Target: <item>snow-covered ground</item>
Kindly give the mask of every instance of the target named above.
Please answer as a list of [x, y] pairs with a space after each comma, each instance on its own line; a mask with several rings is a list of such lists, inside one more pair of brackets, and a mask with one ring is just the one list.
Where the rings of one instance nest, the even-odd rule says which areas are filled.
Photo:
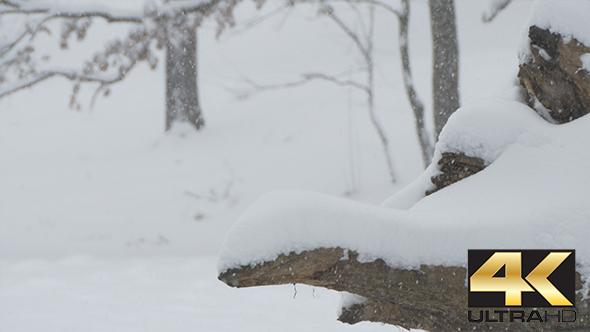
[[394, 327], [368, 323], [352, 326], [336, 322], [336, 306], [342, 295], [322, 289], [298, 285], [272, 288], [235, 290], [216, 280], [215, 257], [195, 255], [191, 257], [166, 256], [141, 259], [120, 258], [98, 259], [87, 256], [70, 256], [60, 260], [31, 259], [8, 262], [2, 260], [2, 291], [0, 306], [1, 319], [1, 331], [192, 331], [361, 331], [399, 331]]
[[[231, 225], [261, 195], [275, 189], [290, 188], [310, 190], [377, 205], [415, 179], [423, 170], [411, 112], [403, 89], [397, 45], [397, 23], [391, 14], [378, 11], [376, 25], [376, 112], [389, 138], [398, 184], [390, 184], [381, 146], [367, 115], [363, 93], [321, 81], [293, 89], [257, 93], [242, 101], [231, 92], [247, 90], [246, 78], [263, 85], [293, 81], [310, 72], [340, 73], [359, 67], [361, 60], [350, 40], [327, 19], [315, 16], [315, 7], [300, 7], [285, 15], [276, 16], [244, 31], [234, 31], [214, 40], [215, 24], [209, 21], [199, 32], [199, 59], [201, 95], [207, 128], [199, 134], [182, 125], [164, 135], [164, 100], [163, 65], [153, 72], [141, 65], [106, 98], [99, 98], [93, 110], [88, 107], [90, 89], [82, 90], [83, 111], [68, 110], [70, 83], [58, 78], [0, 100], [0, 331], [237, 331], [330, 331], [399, 330], [394, 327], [367, 323], [351, 327], [335, 321], [340, 294], [298, 285], [296, 297], [292, 286], [242, 290], [231, 289], [216, 280], [216, 256]], [[465, 0], [456, 2], [461, 50], [461, 98], [464, 105], [489, 97], [511, 94], [518, 66], [517, 51], [530, 6], [529, 1], [516, 1], [489, 26], [480, 22], [488, 3]], [[427, 1], [414, 1], [410, 41], [414, 78], [421, 98], [429, 105], [431, 64]], [[84, 44], [72, 47], [67, 57], [88, 52], [94, 38], [104, 41], [106, 32], [91, 30]], [[238, 18], [251, 16], [254, 7], [247, 1], [240, 6]]]

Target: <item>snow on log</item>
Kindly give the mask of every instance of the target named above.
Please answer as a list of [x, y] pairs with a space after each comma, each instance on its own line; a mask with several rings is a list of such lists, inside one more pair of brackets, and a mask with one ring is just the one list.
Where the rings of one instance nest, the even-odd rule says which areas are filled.
[[527, 90], [526, 102], [547, 120], [557, 123], [566, 123], [584, 115], [590, 113], [590, 49], [590, 21], [588, 17], [590, 10], [590, 1], [574, 1], [568, 2], [551, 0], [538, 2], [534, 5], [531, 18], [528, 24], [527, 35], [520, 49], [520, 63], [518, 76], [521, 86]]
[[[220, 253], [218, 267], [220, 280], [234, 287], [243, 287], [299, 283], [353, 293], [366, 299], [343, 307], [339, 320], [349, 323], [372, 321], [432, 331], [482, 330], [491, 331], [590, 331], [590, 203], [590, 115], [590, 37], [589, 2], [541, 1], [536, 5], [521, 56], [520, 79], [528, 94], [528, 104], [536, 110], [518, 102], [504, 99], [488, 100], [459, 109], [449, 119], [439, 138], [432, 163], [417, 180], [378, 207], [320, 194], [297, 191], [281, 191], [267, 194], [251, 207], [232, 227]], [[512, 324], [509, 320], [474, 324], [467, 320], [467, 249], [576, 249], [576, 323], [549, 321]]]
[[565, 42], [563, 36], [532, 25], [529, 30], [530, 46], [533, 59], [520, 65], [518, 77], [521, 85], [527, 90], [527, 103], [547, 119], [560, 124], [569, 122], [590, 113], [590, 68], [585, 68], [583, 60], [585, 55], [590, 54], [590, 48], [571, 36]]
[[440, 159], [438, 160], [437, 164], [440, 168], [440, 173], [432, 177], [431, 178], [431, 182], [435, 185], [434, 189], [426, 191], [425, 195], [429, 195], [439, 190], [459, 181], [472, 175], [484, 169], [486, 167], [484, 160], [477, 157], [469, 157], [462, 153], [443, 152]]
[[[588, 202], [590, 191], [590, 118], [586, 116], [561, 126], [548, 123], [526, 106], [510, 100], [490, 100], [456, 111], [437, 146], [437, 160], [441, 159], [444, 152], [461, 152], [468, 156], [480, 158], [487, 166], [480, 172], [425, 197], [424, 190], [439, 170], [433, 163], [417, 181], [379, 207], [317, 193], [289, 190], [273, 192], [264, 196], [242, 215], [230, 231], [219, 255], [218, 269], [221, 280], [231, 286], [240, 287], [300, 283], [353, 293], [365, 297], [367, 301], [344, 308], [340, 320], [351, 323], [366, 320], [434, 331], [448, 331], [466, 327], [466, 266], [468, 249], [575, 249], [577, 262], [577, 300], [578, 324], [571, 326], [563, 325], [564, 330], [589, 330], [588, 298], [588, 278], [590, 274], [590, 209]], [[516, 327], [493, 323], [490, 330], [554, 330], [551, 324], [540, 325], [533, 323]]]
[[[534, 5], [532, 17], [529, 22], [528, 34], [521, 48], [520, 54], [521, 60], [518, 76], [520, 85], [526, 90], [526, 103], [548, 121], [561, 124], [569, 122], [590, 113], [590, 21], [586, 16], [590, 11], [590, 2], [575, 2], [566, 4], [562, 1], [544, 1]], [[471, 155], [466, 155], [461, 149], [449, 152], [442, 148], [442, 155], [437, 163], [438, 173], [430, 177], [433, 187], [426, 190], [426, 196], [478, 172], [487, 166], [492, 160]]]
[[220, 280], [233, 287], [246, 287], [289, 284], [305, 284], [340, 291], [345, 291], [365, 297], [366, 301], [343, 308], [339, 321], [352, 324], [362, 321], [378, 322], [431, 331], [483, 330], [490, 331], [587, 331], [590, 327], [589, 300], [582, 298], [582, 285], [580, 274], [576, 274], [576, 306], [578, 323], [566, 325], [554, 321], [546, 322], [532, 322], [525, 324], [513, 324], [509, 322], [471, 323], [466, 319], [467, 309], [466, 269], [463, 267], [423, 265], [416, 269], [400, 269], [389, 267], [381, 258], [371, 262], [359, 262], [358, 253], [340, 248], [319, 248], [314, 250], [298, 253], [281, 254], [275, 260], [252, 266], [244, 266], [227, 270], [219, 275]]

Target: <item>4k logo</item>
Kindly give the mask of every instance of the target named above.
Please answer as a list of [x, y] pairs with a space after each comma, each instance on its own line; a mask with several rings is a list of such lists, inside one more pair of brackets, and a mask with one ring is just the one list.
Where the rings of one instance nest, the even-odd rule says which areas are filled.
[[574, 306], [575, 290], [575, 250], [468, 250], [468, 264], [469, 284], [468, 307], [505, 307], [509, 306], [534, 307]]

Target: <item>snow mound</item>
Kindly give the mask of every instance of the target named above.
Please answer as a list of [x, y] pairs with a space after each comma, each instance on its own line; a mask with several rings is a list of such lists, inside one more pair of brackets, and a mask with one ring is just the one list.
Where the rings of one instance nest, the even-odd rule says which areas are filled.
[[436, 150], [440, 153], [445, 152], [462, 153], [470, 157], [477, 157], [483, 159], [486, 164], [490, 164], [505, 150], [507, 146], [514, 143], [526, 129], [532, 125], [542, 126], [545, 121], [538, 116], [535, 111], [523, 104], [507, 99], [495, 99], [477, 103], [460, 109], [451, 116], [440, 135]]
[[[590, 227], [590, 168], [590, 117], [586, 116], [567, 124], [553, 125], [531, 115], [517, 104], [501, 101], [494, 104], [505, 108], [498, 110], [499, 118], [515, 120], [516, 124], [490, 120], [490, 126], [501, 131], [498, 136], [478, 130], [483, 127], [477, 121], [490, 119], [491, 105], [482, 104], [479, 115], [470, 120], [467, 114], [476, 114], [474, 110], [463, 110], [452, 120], [445, 136], [445, 146], [450, 146], [461, 137], [468, 142], [471, 137], [450, 133], [455, 130], [473, 134], [483, 143], [496, 143], [496, 148], [472, 150], [495, 158], [494, 162], [482, 171], [474, 175], [422, 199], [406, 210], [402, 210], [373, 206], [317, 193], [287, 190], [272, 192], [262, 197], [240, 217], [229, 233], [220, 252], [218, 267], [220, 273], [232, 268], [272, 261], [279, 255], [325, 247], [340, 247], [357, 251], [362, 262], [380, 258], [394, 268], [417, 268], [422, 264], [453, 266], [467, 266], [467, 249], [576, 249], [578, 263], [586, 277], [590, 274], [590, 243], [587, 239]], [[504, 135], [505, 141], [496, 141], [495, 137]], [[461, 126], [467, 123], [474, 123], [471, 129]]]
[[381, 206], [399, 209], [407, 210], [425, 196], [425, 192], [435, 188], [430, 179], [439, 172], [438, 162], [444, 152], [463, 154], [470, 157], [476, 157], [482, 159], [487, 166], [497, 159], [508, 146], [515, 143], [524, 132], [531, 129], [531, 125], [542, 127], [549, 125], [536, 114], [534, 110], [518, 102], [508, 99], [490, 99], [460, 108], [451, 116], [441, 133], [436, 147], [432, 164], [425, 170], [419, 178], [384, 202]]
[[520, 46], [519, 53], [521, 63], [525, 63], [532, 60], [532, 54], [530, 51], [530, 40], [528, 37], [528, 27], [535, 25], [540, 28], [548, 30], [553, 33], [557, 33], [564, 37], [564, 42], [572, 37], [590, 47], [590, 1], [582, 0], [571, 1], [555, 0], [543, 0], [535, 2], [531, 10], [530, 18], [523, 31], [523, 41]]

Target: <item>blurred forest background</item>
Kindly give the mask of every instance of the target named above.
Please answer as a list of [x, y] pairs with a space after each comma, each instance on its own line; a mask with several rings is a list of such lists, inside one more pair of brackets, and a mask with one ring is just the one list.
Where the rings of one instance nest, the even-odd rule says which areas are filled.
[[[140, 317], [154, 326], [185, 328], [204, 323], [214, 331], [259, 324], [251, 315], [261, 315], [257, 310], [239, 316], [251, 294], [239, 298], [214, 279], [214, 260], [226, 233], [238, 216], [265, 192], [283, 188], [313, 190], [377, 205], [417, 177], [429, 162], [439, 129], [454, 108], [494, 96], [516, 97], [517, 52], [532, 1], [314, 0], [199, 0], [151, 2], [137, 1], [0, 1], [0, 258], [2, 272], [1, 330], [18, 325], [27, 317], [28, 327], [101, 329], [126, 330], [136, 326], [128, 317]], [[147, 290], [140, 287], [117, 293], [115, 285], [126, 285], [159, 273], [177, 280], [147, 279], [150, 288], [139, 309], [131, 309], [131, 297]], [[99, 318], [75, 304], [95, 295], [98, 315], [118, 313], [109, 325], [91, 324]], [[178, 318], [183, 311], [195, 312], [203, 300], [186, 294], [205, 294], [212, 303], [208, 318]], [[224, 308], [242, 318], [224, 326], [216, 315], [227, 299], [241, 305], [241, 309]], [[317, 308], [316, 326], [344, 329], [325, 314]], [[47, 318], [73, 310], [81, 314], [68, 324]], [[184, 293], [181, 311], [158, 310]], [[256, 293], [257, 300], [277, 292], [293, 293], [292, 287]], [[280, 317], [266, 324], [270, 330], [287, 323]], [[309, 316], [312, 305], [303, 301], [297, 311]], [[95, 277], [104, 271], [113, 283], [100, 283]], [[30, 300], [35, 299], [39, 314], [31, 317]], [[303, 328], [301, 316], [295, 315], [294, 331]], [[73, 286], [78, 292], [68, 293], [58, 300], [56, 295]], [[328, 301], [333, 294], [323, 291], [316, 294]], [[268, 302], [268, 309], [292, 304]], [[303, 297], [313, 302], [316, 292], [311, 290]], [[113, 263], [116, 258], [130, 260], [128, 264]], [[114, 298], [119, 300], [114, 307], [107, 305]], [[58, 301], [49, 309], [44, 304]]]

